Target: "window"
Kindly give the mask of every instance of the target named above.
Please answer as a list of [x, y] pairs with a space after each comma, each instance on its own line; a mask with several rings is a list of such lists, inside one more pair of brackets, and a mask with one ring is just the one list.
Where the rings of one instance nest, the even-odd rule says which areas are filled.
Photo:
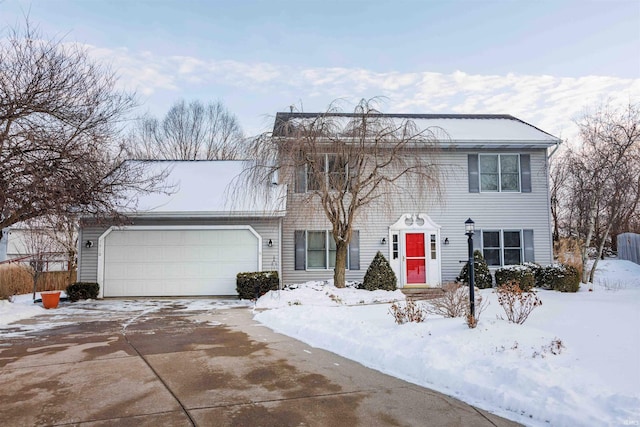
[[430, 237], [430, 247], [431, 259], [434, 260], [436, 259], [437, 251], [436, 239], [436, 235], [435, 234], [431, 234]]
[[392, 237], [392, 258], [394, 259], [398, 259], [399, 255], [399, 238], [398, 234], [393, 234]]
[[482, 231], [483, 255], [486, 261], [489, 266], [502, 266], [500, 251], [501, 251], [500, 238], [500, 231]]
[[515, 154], [508, 154], [484, 155], [479, 155], [480, 187], [481, 191], [486, 192], [520, 192], [520, 164], [519, 155]]
[[[335, 268], [336, 256], [336, 244], [330, 231], [322, 230], [299, 230], [295, 232], [295, 270], [316, 269], [331, 269]], [[353, 230], [352, 239], [347, 251], [347, 268], [353, 270], [359, 270], [359, 231]]]
[[[307, 268], [327, 268], [327, 235], [328, 233], [324, 231], [307, 231]], [[335, 267], [335, 250], [334, 248], [333, 258]]]
[[[482, 235], [483, 255], [486, 261], [489, 266], [517, 265], [522, 263], [523, 257], [523, 234], [521, 230], [501, 230], [499, 231], [482, 231]], [[528, 236], [528, 233], [534, 233], [530, 230], [525, 230], [525, 235]], [[531, 240], [531, 245], [534, 243]]]
[[351, 176], [349, 173], [349, 164], [341, 156], [334, 154], [321, 154], [315, 157], [309, 157], [306, 163], [296, 175], [296, 192], [316, 191], [320, 191], [326, 188], [335, 191], [339, 191], [348, 188], [348, 181]]

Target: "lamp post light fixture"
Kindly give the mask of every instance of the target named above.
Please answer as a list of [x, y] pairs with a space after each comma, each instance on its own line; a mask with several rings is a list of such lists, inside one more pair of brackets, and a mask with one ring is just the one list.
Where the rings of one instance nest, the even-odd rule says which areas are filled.
[[470, 218], [465, 221], [465, 235], [468, 236], [468, 253], [469, 259], [468, 276], [469, 288], [470, 310], [470, 314], [475, 320], [475, 308], [474, 285], [474, 266], [473, 241], [473, 237], [475, 230], [475, 222]]

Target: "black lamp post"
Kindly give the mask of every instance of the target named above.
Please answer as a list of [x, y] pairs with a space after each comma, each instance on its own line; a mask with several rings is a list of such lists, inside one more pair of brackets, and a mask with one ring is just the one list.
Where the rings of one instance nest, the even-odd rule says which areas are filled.
[[474, 221], [470, 218], [465, 221], [465, 235], [468, 236], [468, 249], [469, 261], [468, 276], [469, 288], [470, 310], [470, 315], [475, 319], [475, 309], [474, 286], [474, 265], [473, 242], [473, 237], [475, 230], [475, 225]]

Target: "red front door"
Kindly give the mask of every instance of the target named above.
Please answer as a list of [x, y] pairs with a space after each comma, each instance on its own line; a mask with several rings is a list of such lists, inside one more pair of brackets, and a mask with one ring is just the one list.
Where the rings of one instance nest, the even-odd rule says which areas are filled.
[[406, 284], [422, 284], [426, 283], [425, 243], [424, 233], [406, 233], [405, 238], [406, 264]]

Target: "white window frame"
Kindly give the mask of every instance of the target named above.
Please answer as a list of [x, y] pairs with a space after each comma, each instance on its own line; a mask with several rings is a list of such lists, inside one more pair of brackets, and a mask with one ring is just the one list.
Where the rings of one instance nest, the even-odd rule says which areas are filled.
[[[500, 265], [495, 265], [489, 264], [489, 268], [497, 268], [512, 265], [519, 265], [517, 264], [504, 264], [505, 257], [504, 254], [506, 248], [512, 250], [517, 248], [511, 247], [505, 248], [504, 239], [504, 233], [515, 232], [519, 233], [520, 244], [519, 248], [520, 254], [520, 263], [522, 263], [524, 259], [524, 238], [523, 229], [482, 229], [482, 252], [483, 256], [486, 260], [485, 254], [484, 233], [499, 233], [499, 245]], [[490, 247], [490, 249], [496, 249], [496, 247]]]
[[[332, 251], [330, 245], [330, 243], [333, 238], [330, 230], [305, 230], [305, 269], [313, 271], [332, 271], [336, 268], [334, 264], [333, 268], [330, 264], [330, 254]], [[309, 233], [325, 233], [325, 267], [315, 267], [309, 266]], [[349, 270], [350, 262], [350, 256], [349, 245], [347, 248], [346, 270]], [[337, 249], [335, 252], [337, 253]]]
[[[329, 157], [333, 156], [337, 158], [341, 156], [336, 153], [324, 153], [317, 156], [321, 156], [323, 161], [322, 170], [322, 178], [326, 187], [331, 191], [341, 191], [334, 188], [329, 188], [330, 182], [329, 177], [330, 170], [329, 169]], [[305, 192], [319, 191], [321, 188], [314, 189], [310, 189], [310, 182], [312, 182], [313, 177], [310, 173], [308, 162], [305, 166]], [[345, 186], [349, 185], [348, 183], [350, 178], [349, 171], [349, 165], [346, 161], [344, 169], [344, 178]]]
[[[522, 189], [521, 169], [520, 154], [515, 154], [498, 153], [494, 154], [478, 154], [478, 178], [479, 180], [478, 185], [480, 192], [493, 193], [499, 192], [510, 193], [519, 193]], [[518, 188], [515, 190], [502, 190], [502, 156], [517, 156], [517, 166]], [[497, 183], [497, 190], [487, 190], [483, 189], [482, 170], [482, 157], [497, 157], [497, 164], [498, 168], [497, 173], [498, 182]]]

